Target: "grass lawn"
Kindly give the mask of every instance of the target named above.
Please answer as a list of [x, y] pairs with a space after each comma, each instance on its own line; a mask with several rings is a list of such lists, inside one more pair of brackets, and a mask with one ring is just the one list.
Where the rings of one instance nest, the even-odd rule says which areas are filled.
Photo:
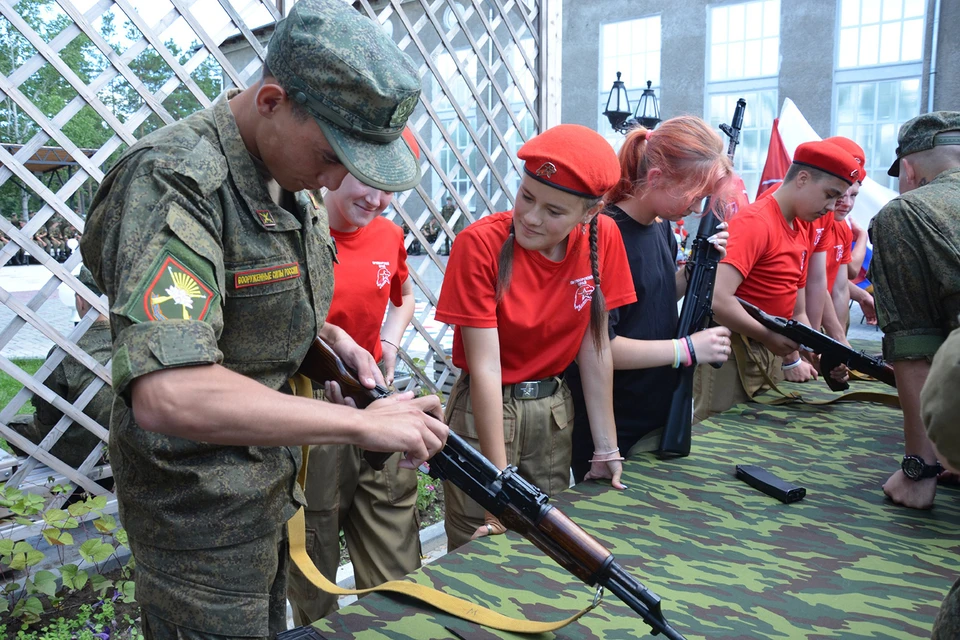
[[[22, 387], [20, 383], [5, 373], [0, 372], [0, 407], [5, 407], [8, 402], [19, 392]], [[45, 359], [34, 358], [32, 359], [13, 359], [12, 362], [32, 376], [42, 365]], [[27, 402], [18, 412], [18, 414], [29, 414], [33, 413], [33, 406], [31, 402]]]

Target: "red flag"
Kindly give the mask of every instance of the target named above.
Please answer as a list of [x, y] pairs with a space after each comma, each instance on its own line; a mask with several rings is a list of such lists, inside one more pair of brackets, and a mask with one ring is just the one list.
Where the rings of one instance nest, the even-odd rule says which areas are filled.
[[766, 161], [762, 172], [761, 179], [757, 194], [757, 199], [766, 191], [777, 184], [781, 183], [792, 161], [785, 148], [778, 130], [779, 119], [775, 119], [773, 123]]
[[744, 182], [740, 176], [735, 174], [734, 179], [732, 182], [733, 187], [732, 189], [733, 203], [737, 206], [733, 211], [734, 213], [744, 208], [750, 204], [749, 199]]

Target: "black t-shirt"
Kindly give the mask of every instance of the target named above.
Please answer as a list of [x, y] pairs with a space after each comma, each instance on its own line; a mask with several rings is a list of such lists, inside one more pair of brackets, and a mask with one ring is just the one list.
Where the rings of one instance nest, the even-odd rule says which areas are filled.
[[[606, 210], [617, 223], [623, 239], [637, 296], [637, 302], [612, 310], [609, 315], [610, 336], [646, 340], [674, 339], [678, 321], [675, 278], [676, 270], [677, 243], [669, 222], [665, 221], [644, 225], [634, 220], [615, 205]], [[677, 370], [666, 367], [615, 371], [613, 393], [614, 411], [619, 446], [623, 455], [642, 437], [665, 424], [672, 394], [677, 383]], [[566, 379], [572, 391], [576, 410], [573, 440], [573, 469], [578, 482], [589, 468], [588, 460], [592, 457], [593, 447], [578, 367], [575, 363], [566, 371]]]

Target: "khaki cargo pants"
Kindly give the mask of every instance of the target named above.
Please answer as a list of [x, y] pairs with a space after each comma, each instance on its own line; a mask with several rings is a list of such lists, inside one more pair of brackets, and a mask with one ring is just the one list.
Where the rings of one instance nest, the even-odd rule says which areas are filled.
[[[572, 455], [572, 426], [574, 413], [572, 395], [565, 381], [552, 396], [535, 400], [517, 400], [505, 391], [503, 403], [503, 424], [507, 463], [516, 466], [522, 477], [551, 496], [570, 487], [570, 467]], [[445, 526], [449, 552], [468, 542], [475, 531], [484, 524], [484, 509], [449, 482], [444, 482]], [[479, 451], [480, 447], [472, 410], [467, 376], [461, 376], [453, 386], [447, 405], [445, 418], [451, 429]]]
[[[390, 580], [398, 579], [420, 567], [419, 519], [416, 507], [417, 491], [417, 475], [415, 470], [397, 468], [402, 454], [391, 455], [382, 471], [375, 471], [363, 460], [360, 448], [350, 445], [324, 445], [311, 447], [305, 490], [307, 505], [305, 512], [307, 552], [323, 575], [334, 583], [340, 558], [339, 533], [343, 529], [358, 588], [369, 588]], [[297, 626], [307, 625], [337, 610], [337, 597], [320, 591], [291, 563], [287, 593]]]
[[784, 379], [781, 368], [782, 358], [773, 354], [761, 343], [737, 333], [732, 333], [731, 338], [733, 349], [729, 359], [718, 370], [707, 364], [698, 366], [694, 375], [693, 391], [694, 401], [694, 422], [700, 422], [715, 414], [724, 412], [736, 404], [747, 402], [761, 391], [770, 388], [766, 381], [767, 376], [777, 385]]

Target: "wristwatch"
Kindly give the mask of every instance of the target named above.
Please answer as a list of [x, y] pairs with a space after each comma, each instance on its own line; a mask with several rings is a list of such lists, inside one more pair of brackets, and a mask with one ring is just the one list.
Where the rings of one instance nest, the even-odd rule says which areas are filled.
[[902, 458], [901, 468], [906, 477], [912, 480], [917, 481], [935, 477], [944, 471], [944, 467], [938, 461], [932, 465], [928, 465], [922, 457], [913, 455], [907, 455]]

